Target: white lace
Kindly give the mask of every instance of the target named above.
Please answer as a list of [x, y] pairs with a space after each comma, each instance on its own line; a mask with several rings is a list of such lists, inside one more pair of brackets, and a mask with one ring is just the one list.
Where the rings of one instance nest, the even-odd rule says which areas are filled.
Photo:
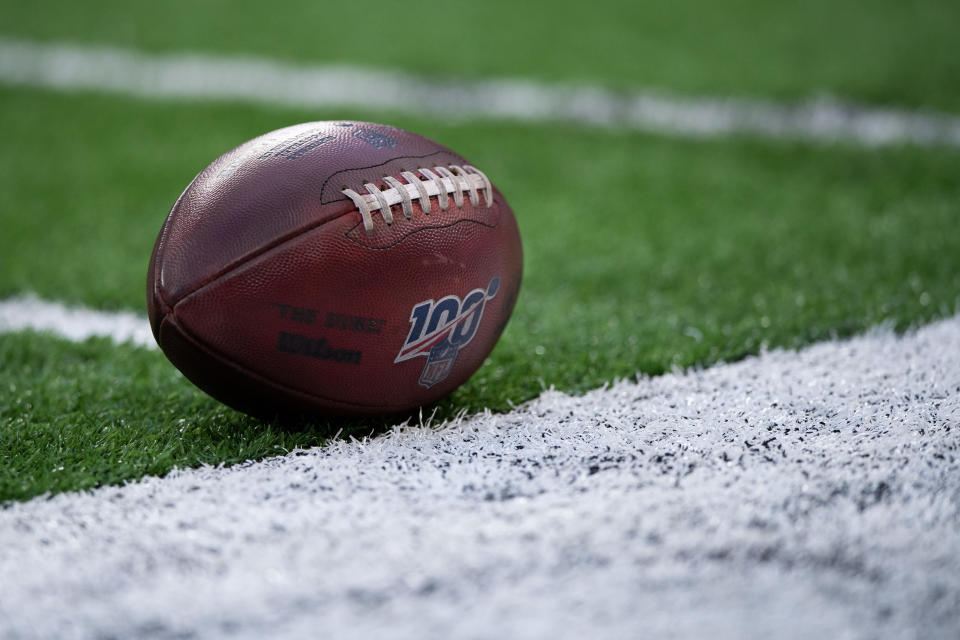
[[372, 212], [379, 210], [387, 225], [393, 224], [392, 206], [400, 203], [404, 217], [412, 219], [412, 202], [416, 200], [425, 214], [429, 215], [432, 210], [431, 197], [436, 196], [440, 210], [447, 211], [451, 194], [456, 208], [462, 208], [466, 191], [473, 207], [479, 206], [481, 191], [487, 208], [493, 205], [492, 185], [484, 173], [470, 165], [451, 165], [447, 167], [437, 166], [432, 170], [422, 167], [417, 170], [426, 180], [422, 179], [413, 172], [403, 171], [400, 175], [408, 182], [404, 183], [392, 176], [383, 176], [383, 181], [389, 188], [381, 190], [374, 182], [365, 182], [364, 187], [368, 193], [362, 194], [348, 188], [341, 191], [353, 201], [361, 215], [365, 231], [370, 234], [373, 230]]

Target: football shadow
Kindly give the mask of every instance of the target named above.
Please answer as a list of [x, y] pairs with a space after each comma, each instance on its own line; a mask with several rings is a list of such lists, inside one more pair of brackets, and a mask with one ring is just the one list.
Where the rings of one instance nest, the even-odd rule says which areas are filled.
[[439, 426], [449, 419], [462, 415], [463, 411], [455, 411], [446, 403], [439, 402], [431, 405], [404, 412], [380, 415], [360, 417], [295, 413], [281, 413], [249, 419], [259, 420], [273, 428], [283, 432], [302, 436], [315, 435], [319, 443], [331, 439], [351, 439], [374, 438], [381, 436], [400, 426]]

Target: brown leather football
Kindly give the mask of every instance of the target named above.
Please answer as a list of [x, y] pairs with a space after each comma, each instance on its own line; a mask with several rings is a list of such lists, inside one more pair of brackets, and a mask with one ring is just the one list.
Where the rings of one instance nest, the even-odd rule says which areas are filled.
[[234, 408], [259, 416], [283, 414], [378, 414], [410, 410], [435, 401], [465, 382], [487, 357], [507, 323], [518, 294], [522, 272], [522, 250], [514, 213], [486, 175], [453, 151], [421, 136], [389, 126], [359, 122], [313, 122], [280, 129], [254, 139], [219, 157], [194, 179], [172, 208], [160, 232], [150, 262], [147, 284], [148, 309], [153, 333], [167, 357], [197, 386]]

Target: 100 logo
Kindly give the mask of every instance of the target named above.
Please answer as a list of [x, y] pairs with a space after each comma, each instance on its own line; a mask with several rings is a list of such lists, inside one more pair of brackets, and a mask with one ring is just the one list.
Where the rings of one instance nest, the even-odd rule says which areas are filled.
[[499, 277], [493, 277], [485, 289], [478, 288], [471, 291], [462, 299], [455, 295], [448, 295], [437, 301], [431, 299], [418, 303], [412, 308], [409, 320], [411, 324], [410, 331], [394, 363], [421, 356], [429, 358], [420, 377], [420, 384], [429, 388], [447, 377], [459, 351], [473, 339], [480, 324], [486, 302], [496, 296], [500, 283]]

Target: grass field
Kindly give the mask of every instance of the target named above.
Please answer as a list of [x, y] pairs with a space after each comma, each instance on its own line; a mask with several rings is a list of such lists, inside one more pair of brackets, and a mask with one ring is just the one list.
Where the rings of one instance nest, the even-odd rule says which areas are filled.
[[[956, 313], [960, 304], [960, 151], [949, 148], [890, 147], [875, 149], [746, 138], [700, 141], [628, 132], [497, 122], [448, 124], [389, 113], [138, 100], [122, 96], [0, 88], [0, 298], [27, 292], [100, 309], [143, 309], [146, 266], [156, 233], [179, 192], [213, 157], [255, 135], [292, 123], [322, 119], [370, 119], [414, 130], [456, 149], [491, 175], [517, 212], [526, 253], [525, 281], [515, 316], [491, 358], [470, 382], [438, 406], [438, 418], [526, 401], [548, 386], [579, 393], [620, 377], [735, 359], [768, 347], [794, 347], [890, 321], [899, 329]], [[954, 41], [960, 10], [954, 3], [810, 3], [791, 8], [761, 2], [579, 5], [551, 11], [540, 5], [477, 3], [451, 6], [460, 28], [440, 29], [386, 2], [361, 12], [390, 18], [367, 21], [346, 11], [345, 19], [364, 25], [362, 40], [352, 30], [330, 25], [331, 10], [314, 2], [231, 11], [219, 3], [172, 5], [13, 3], [8, 6], [0, 35], [56, 41], [105, 43], [162, 51], [199, 51], [268, 56], [305, 62], [334, 61], [447, 76], [503, 75], [668, 91], [793, 99], [828, 93], [878, 104], [960, 111], [960, 49]], [[181, 377], [160, 353], [95, 340], [75, 345], [48, 336], [21, 333], [0, 336], [0, 502], [118, 482], [200, 463], [231, 463], [321, 443], [339, 429], [358, 435], [385, 427], [385, 421], [317, 424], [296, 432], [258, 423], [210, 400]], [[396, 34], [426, 29], [431, 38], [400, 38]]]

